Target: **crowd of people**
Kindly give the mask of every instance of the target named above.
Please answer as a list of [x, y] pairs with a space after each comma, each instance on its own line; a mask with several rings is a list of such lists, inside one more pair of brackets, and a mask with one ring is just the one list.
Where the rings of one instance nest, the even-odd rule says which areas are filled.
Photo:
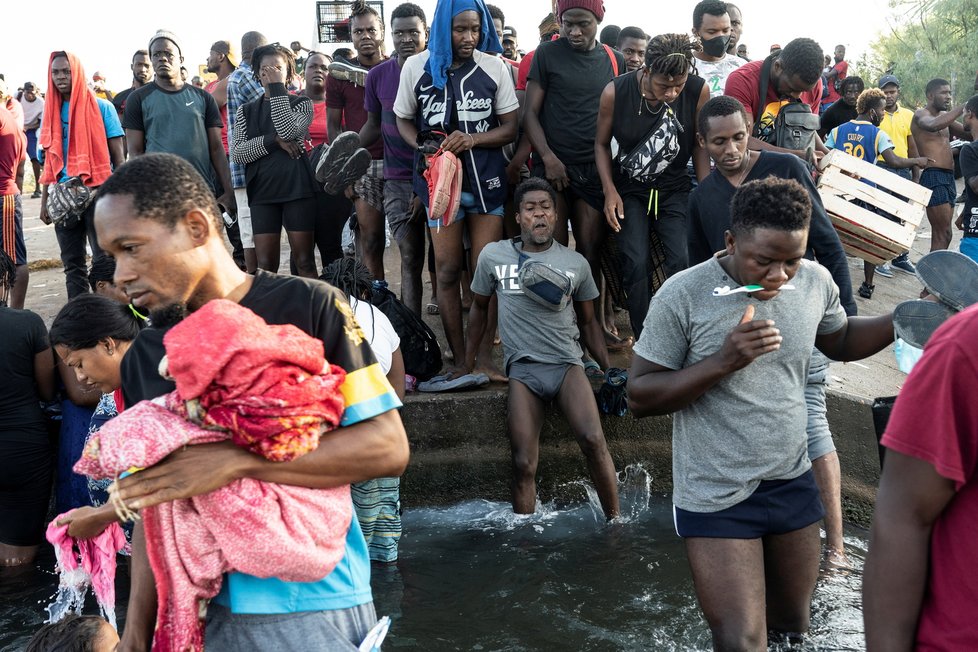
[[[139, 512], [150, 519], [126, 525], [133, 582], [120, 651], [169, 645], [170, 570], [159, 536], [158, 506], [201, 496], [247, 480], [323, 490], [352, 486], [353, 514], [336, 567], [311, 583], [250, 575], [231, 566], [206, 609], [206, 646], [215, 650], [268, 647], [342, 649], [358, 646], [376, 622], [369, 579], [371, 562], [396, 562], [400, 522], [399, 477], [408, 463], [408, 437], [397, 410], [413, 381], [405, 364], [413, 345], [370, 300], [373, 283], [385, 281], [385, 241], [392, 236], [400, 253], [400, 300], [414, 316], [439, 315], [450, 362], [425, 384], [431, 391], [506, 381], [515, 513], [535, 511], [539, 439], [546, 403], [556, 402], [580, 446], [606, 518], [620, 515], [615, 470], [599, 414], [632, 411], [634, 415], [675, 414], [672, 456], [676, 532], [684, 541], [697, 595], [717, 650], [760, 650], [775, 642], [797, 645], [807, 631], [820, 561], [845, 566], [840, 469], [825, 409], [829, 363], [869, 357], [894, 341], [893, 315], [859, 318], [857, 298], [872, 300], [877, 276], [917, 272], [907, 253], [879, 266], [867, 262], [855, 293], [844, 249], [816, 188], [819, 159], [835, 148], [930, 189], [931, 251], [947, 249], [958, 226], [961, 252], [978, 262], [978, 95], [955, 106], [950, 81], [930, 80], [924, 108], [901, 106], [899, 77], [890, 71], [874, 83], [850, 74], [842, 44], [830, 58], [812, 38], [796, 38], [751, 62], [741, 36], [749, 20], [732, 2], [702, 0], [693, 8], [691, 31], [649, 35], [644, 28], [604, 26], [603, 0], [559, 0], [540, 24], [536, 48], [525, 53], [500, 9], [481, 0], [438, 0], [433, 17], [411, 2], [396, 5], [387, 21], [370, 3], [354, 1], [349, 18], [352, 51], [327, 53], [269, 42], [258, 30], [214, 43], [205, 64], [214, 81], [187, 80], [187, 54], [175, 33], [160, 29], [131, 57], [132, 86], [113, 95], [98, 72], [89, 86], [81, 60], [68, 50], [50, 53], [46, 96], [30, 81], [15, 95], [0, 81], [0, 189], [3, 195], [0, 284], [0, 365], [12, 389], [0, 403], [0, 566], [32, 564], [44, 531], [55, 460], [43, 405], [62, 391], [79, 415], [63, 415], [58, 477], [63, 484], [106, 422], [185, 386], [159, 371], [174, 347], [171, 329], [215, 299], [227, 299], [272, 325], [290, 325], [323, 342], [325, 359], [341, 374], [342, 420], [301, 457], [275, 462], [228, 441], [185, 446], [161, 462], [113, 480], [89, 479], [59, 495], [57, 525], [77, 540], [94, 539]], [[876, 650], [943, 645], [950, 630], [964, 650], [978, 641], [968, 610], [950, 608], [977, 589], [947, 527], [975, 534], [966, 514], [940, 529], [941, 573], [927, 585], [926, 538], [946, 508], [973, 513], [975, 421], [962, 409], [978, 368], [964, 343], [978, 315], [956, 316], [905, 391], [919, 398], [915, 409], [899, 403], [887, 440], [905, 477], [887, 476], [886, 515], [906, 525], [894, 534], [916, 541], [915, 581], [887, 594], [900, 559], [887, 543], [867, 574], [867, 638]], [[29, 285], [21, 193], [30, 160], [41, 222], [55, 226], [69, 300], [49, 327], [24, 307]], [[45, 628], [31, 649], [51, 649], [58, 637], [109, 636], [96, 622], [74, 619]], [[924, 524], [900, 515], [898, 484], [912, 479], [933, 490], [917, 498]], [[286, 400], [270, 408], [288, 434], [303, 426]], [[956, 165], [965, 179], [964, 209], [954, 221]], [[936, 415], [929, 449], [916, 445], [913, 433]], [[202, 333], [202, 356], [219, 355], [219, 336]], [[283, 228], [289, 243], [289, 275], [279, 275]], [[613, 368], [610, 354], [624, 352], [631, 369]], [[891, 611], [901, 613], [901, 627], [884, 631]], [[354, 232], [354, 256], [343, 250], [346, 229]], [[615, 321], [621, 310], [628, 312], [631, 337]], [[426, 259], [432, 300], [423, 306]], [[501, 341], [502, 366], [492, 356]]]

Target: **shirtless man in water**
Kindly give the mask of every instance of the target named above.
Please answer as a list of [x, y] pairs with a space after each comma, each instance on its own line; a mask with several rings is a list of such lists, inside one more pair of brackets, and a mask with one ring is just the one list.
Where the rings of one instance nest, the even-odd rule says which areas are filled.
[[954, 176], [954, 164], [950, 144], [949, 132], [956, 137], [965, 137], [964, 127], [956, 121], [963, 115], [964, 105], [959, 105], [952, 110], [952, 95], [949, 81], [942, 79], [932, 79], [926, 86], [927, 105], [915, 112], [911, 125], [911, 133], [916, 143], [920, 156], [924, 156], [934, 161], [921, 173], [920, 184], [934, 192], [927, 207], [927, 216], [932, 228], [931, 251], [948, 248], [953, 234], [951, 228], [954, 204], [957, 194]]

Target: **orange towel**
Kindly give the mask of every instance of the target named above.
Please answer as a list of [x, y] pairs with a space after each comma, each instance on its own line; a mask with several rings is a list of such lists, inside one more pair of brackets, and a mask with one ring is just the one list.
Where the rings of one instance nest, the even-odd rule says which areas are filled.
[[69, 176], [79, 176], [87, 187], [98, 187], [109, 177], [112, 171], [104, 123], [95, 95], [88, 89], [84, 69], [77, 57], [71, 53], [66, 53], [72, 75], [72, 90], [69, 100], [69, 128], [68, 161], [63, 159], [63, 140], [61, 112], [64, 99], [55, 86], [51, 74], [51, 63], [62, 52], [52, 52], [49, 62], [47, 94], [39, 137], [40, 146], [45, 150], [45, 161], [40, 183], [49, 184], [56, 183], [62, 170], [66, 169]]

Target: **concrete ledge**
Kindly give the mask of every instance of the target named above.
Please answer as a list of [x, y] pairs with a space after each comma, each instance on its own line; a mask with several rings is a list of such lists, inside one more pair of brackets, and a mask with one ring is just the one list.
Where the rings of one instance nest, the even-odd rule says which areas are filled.
[[[506, 425], [507, 404], [505, 388], [453, 394], [408, 396], [402, 414], [412, 446], [412, 459], [402, 481], [402, 499], [405, 505], [442, 504], [471, 499], [509, 500], [510, 451]], [[843, 477], [843, 507], [847, 521], [866, 526], [870, 520], [879, 477], [877, 446], [869, 400], [829, 389], [827, 398], [828, 416], [841, 462]], [[618, 471], [633, 463], [640, 463], [651, 475], [653, 492], [671, 492], [671, 416], [639, 419], [628, 416], [621, 418], [603, 417], [603, 428]], [[549, 407], [541, 435], [538, 489], [543, 501], [555, 498], [580, 499], [580, 488], [568, 483], [588, 476], [585, 461], [562, 415]]]

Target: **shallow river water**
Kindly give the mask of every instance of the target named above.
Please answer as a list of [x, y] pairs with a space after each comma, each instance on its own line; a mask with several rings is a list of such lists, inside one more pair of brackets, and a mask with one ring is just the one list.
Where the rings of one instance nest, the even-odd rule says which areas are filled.
[[[647, 475], [634, 466], [626, 472], [621, 488], [624, 517], [617, 524], [605, 525], [591, 487], [582, 482], [567, 486], [567, 495], [579, 494], [580, 500], [541, 505], [534, 516], [517, 517], [507, 503], [474, 500], [446, 507], [406, 509], [398, 565], [384, 568], [374, 566], [373, 585], [378, 614], [392, 616], [393, 624], [383, 649], [511, 651], [590, 650], [710, 650], [709, 631], [699, 612], [681, 540], [674, 534], [669, 497], [649, 494]], [[812, 628], [804, 650], [863, 650], [860, 586], [866, 533], [852, 530], [846, 536], [847, 552], [855, 570], [822, 575], [815, 595]], [[45, 617], [43, 607], [56, 588], [56, 578], [47, 571], [53, 566], [53, 556], [47, 552], [35, 567], [15, 577], [0, 574], [0, 652], [20, 650]]]

